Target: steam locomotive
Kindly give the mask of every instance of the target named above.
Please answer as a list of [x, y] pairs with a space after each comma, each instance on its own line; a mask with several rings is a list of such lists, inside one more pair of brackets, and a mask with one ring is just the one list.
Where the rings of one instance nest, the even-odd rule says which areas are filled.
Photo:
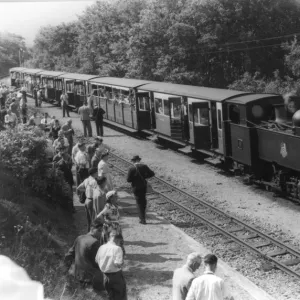
[[132, 132], [143, 132], [149, 134], [155, 134], [160, 139], [170, 141], [178, 146], [179, 150], [186, 153], [193, 152], [199, 152], [208, 156], [211, 161], [223, 163], [235, 170], [239, 170], [248, 174], [249, 182], [259, 182], [269, 187], [277, 189], [300, 202], [300, 159], [298, 162], [298, 154], [300, 150], [300, 98], [290, 94], [284, 99], [281, 95], [248, 93], [239, 91], [192, 86], [125, 78], [103, 77], [92, 75], [47, 71], [37, 69], [13, 68], [10, 72], [12, 85], [25, 86], [30, 93], [36, 85], [44, 89], [47, 100], [59, 104], [61, 94], [63, 90], [68, 93], [70, 106], [77, 108], [82, 105], [83, 101], [89, 99], [93, 105], [101, 105], [106, 112], [105, 122]]

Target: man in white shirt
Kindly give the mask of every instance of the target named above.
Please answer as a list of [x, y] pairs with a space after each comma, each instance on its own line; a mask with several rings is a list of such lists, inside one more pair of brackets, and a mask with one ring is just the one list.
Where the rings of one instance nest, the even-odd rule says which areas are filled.
[[49, 117], [48, 113], [45, 113], [44, 116], [45, 117], [41, 119], [41, 125], [42, 129], [46, 131], [50, 130], [51, 124], [51, 119]]
[[117, 234], [115, 230], [112, 230], [110, 233], [108, 242], [100, 247], [97, 253], [96, 257], [96, 261], [98, 264], [100, 269], [103, 273], [104, 277], [104, 287], [108, 294], [109, 300], [127, 300], [126, 284], [121, 267], [122, 268], [124, 262], [123, 259], [123, 252], [120, 243], [122, 239], [122, 236]]
[[193, 280], [191, 287], [187, 295], [186, 300], [224, 300], [224, 281], [213, 273], [216, 271], [217, 266], [217, 262], [218, 258], [213, 254], [209, 254], [204, 257], [205, 270], [204, 275], [200, 276]]
[[172, 283], [173, 289], [172, 287], [173, 300], [185, 300], [189, 289], [192, 283], [192, 282], [195, 278], [194, 272], [200, 267], [202, 259], [200, 254], [195, 252], [188, 255], [186, 263], [184, 266], [175, 270], [173, 276], [173, 285]]
[[92, 221], [93, 209], [93, 190], [97, 188], [97, 183], [95, 179], [98, 175], [98, 169], [96, 168], [91, 168], [88, 170], [89, 176], [89, 177], [84, 180], [77, 188], [77, 194], [84, 193], [85, 193], [86, 198], [85, 203], [85, 208], [87, 217], [88, 227], [88, 231], [90, 231], [91, 221]]

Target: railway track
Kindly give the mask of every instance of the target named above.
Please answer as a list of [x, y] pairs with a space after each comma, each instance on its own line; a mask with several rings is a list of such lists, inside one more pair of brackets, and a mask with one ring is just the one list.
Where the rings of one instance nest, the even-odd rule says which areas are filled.
[[[156, 199], [159, 196], [179, 209], [199, 220], [205, 226], [210, 227], [213, 231], [210, 236], [222, 235], [228, 238], [228, 243], [234, 242], [256, 253], [265, 259], [274, 267], [276, 267], [288, 274], [300, 279], [300, 250], [294, 248], [286, 243], [288, 241], [281, 241], [273, 237], [272, 234], [266, 234], [254, 227], [245, 223], [237, 218], [230, 215], [208, 203], [184, 191], [160, 178], [154, 177], [149, 180], [153, 191], [147, 195]], [[121, 173], [126, 174], [132, 163], [111, 152], [109, 163]]]

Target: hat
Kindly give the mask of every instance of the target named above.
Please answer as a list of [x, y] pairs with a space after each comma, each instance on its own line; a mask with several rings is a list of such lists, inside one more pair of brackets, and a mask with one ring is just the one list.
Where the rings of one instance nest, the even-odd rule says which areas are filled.
[[97, 136], [96, 135], [95, 140], [97, 140], [101, 142], [103, 142], [103, 138], [99, 136]]
[[114, 191], [116, 190], [113, 190], [106, 193], [106, 201], [107, 201], [118, 192]]
[[134, 157], [130, 160], [133, 161], [139, 161], [142, 159], [137, 155], [133, 156]]
[[88, 174], [91, 175], [92, 175], [98, 172], [98, 169], [96, 168], [91, 168], [88, 170]]
[[0, 278], [0, 299], [16, 299], [17, 295], [21, 295], [22, 299], [40, 300], [44, 300], [44, 292], [43, 285], [39, 282], [31, 280], [26, 272], [23, 268], [19, 266], [9, 258], [3, 255], [0, 255], [0, 263], [1, 267]]
[[85, 143], [83, 142], [79, 142], [78, 145], [78, 147], [81, 147], [85, 145]]

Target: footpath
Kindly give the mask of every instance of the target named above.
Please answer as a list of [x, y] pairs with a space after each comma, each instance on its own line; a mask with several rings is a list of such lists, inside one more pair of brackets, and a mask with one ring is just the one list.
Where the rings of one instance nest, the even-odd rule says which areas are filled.
[[[153, 212], [147, 212], [147, 225], [139, 225], [137, 212], [134, 198], [126, 192], [122, 191], [117, 191], [120, 197], [121, 215], [121, 224], [125, 242], [126, 254], [124, 272], [128, 289], [128, 300], [172, 300], [172, 281], [173, 271], [185, 263], [187, 255], [193, 252], [199, 252], [204, 255], [211, 252], [182, 231], [164, 220]], [[225, 280], [225, 287], [228, 300], [276, 300], [264, 291], [229, 266], [224, 261], [219, 260], [216, 274]], [[76, 195], [74, 195], [75, 200], [74, 203], [77, 211], [74, 216], [75, 224], [81, 234], [86, 233], [86, 219], [84, 210]], [[43, 104], [42, 111], [47, 112], [52, 116], [53, 115], [63, 123], [67, 118], [61, 119], [62, 110], [47, 104]], [[73, 121], [73, 128], [82, 131], [82, 126], [77, 114], [71, 112], [71, 117]], [[109, 140], [113, 138], [118, 138], [117, 132], [113, 130], [105, 128], [105, 132], [110, 134], [104, 136], [105, 143], [109, 145]], [[197, 272], [199, 275], [203, 273], [203, 265]], [[29, 99], [29, 104], [31, 104], [32, 99]]]

